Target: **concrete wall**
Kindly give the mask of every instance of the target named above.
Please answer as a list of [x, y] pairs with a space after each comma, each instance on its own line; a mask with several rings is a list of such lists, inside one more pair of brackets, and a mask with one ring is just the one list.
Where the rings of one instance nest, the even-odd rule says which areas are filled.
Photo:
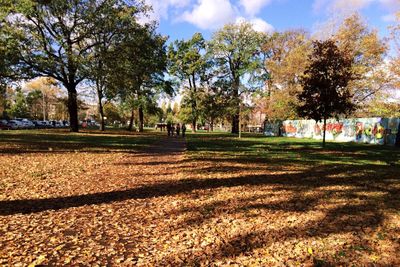
[[[345, 119], [337, 121], [338, 120], [332, 119], [327, 121], [326, 130], [326, 140], [342, 142], [354, 142], [374, 144], [390, 144], [394, 145], [399, 123], [400, 123], [400, 118], [360, 118], [356, 119]], [[323, 123], [317, 123], [313, 120], [285, 120], [281, 124], [275, 123], [266, 123], [264, 134], [268, 136], [278, 136], [278, 135], [290, 137], [322, 139], [323, 131]]]

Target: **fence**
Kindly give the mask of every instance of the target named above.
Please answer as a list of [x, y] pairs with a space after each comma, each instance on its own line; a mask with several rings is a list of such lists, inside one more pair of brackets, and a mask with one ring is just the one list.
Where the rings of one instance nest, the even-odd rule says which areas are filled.
[[[400, 121], [400, 118], [359, 118], [355, 119], [343, 119], [339, 120], [331, 119], [327, 121], [326, 128], [326, 140], [342, 142], [354, 142], [374, 144], [389, 144], [394, 145]], [[317, 123], [313, 120], [287, 120], [280, 123], [265, 123], [264, 132], [265, 136], [281, 136], [303, 138], [307, 138], [322, 139], [323, 131], [323, 123]]]

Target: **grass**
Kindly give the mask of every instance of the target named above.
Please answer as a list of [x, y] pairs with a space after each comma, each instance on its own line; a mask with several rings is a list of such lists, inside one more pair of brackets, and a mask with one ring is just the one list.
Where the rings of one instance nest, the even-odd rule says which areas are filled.
[[112, 130], [102, 133], [91, 130], [72, 134], [62, 130], [42, 130], [38, 131], [0, 131], [0, 265], [122, 265], [184, 266], [235, 265], [241, 266], [306, 265], [322, 266], [343, 265], [365, 266], [371, 264], [386, 266], [399, 265], [400, 215], [400, 152], [398, 148], [350, 143], [328, 143], [324, 149], [319, 141], [306, 139], [270, 138], [255, 134], [245, 134], [241, 140], [230, 134], [214, 133], [187, 133], [187, 152], [183, 152], [183, 140], [175, 137], [167, 138], [165, 133], [148, 132], [141, 134]]
[[260, 160], [270, 164], [289, 164], [312, 165], [316, 163], [324, 165], [335, 165], [339, 164], [350, 165], [393, 165], [400, 164], [400, 152], [397, 148], [390, 146], [369, 145], [365, 144], [328, 142], [323, 149], [321, 142], [313, 139], [303, 139], [279, 137], [265, 137], [259, 134], [245, 134], [243, 138], [239, 140], [236, 136], [229, 134], [197, 134], [195, 135], [189, 135], [188, 150], [195, 152], [190, 154], [195, 157], [200, 157], [204, 154], [217, 153], [225, 157], [242, 158], [251, 162]]

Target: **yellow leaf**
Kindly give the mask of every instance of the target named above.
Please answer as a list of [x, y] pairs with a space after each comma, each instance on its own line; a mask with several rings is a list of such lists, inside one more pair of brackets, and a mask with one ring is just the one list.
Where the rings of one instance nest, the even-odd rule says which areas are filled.
[[40, 255], [35, 261], [28, 265], [28, 267], [34, 267], [41, 264], [46, 258], [46, 256], [44, 255]]
[[371, 257], [370, 255], [370, 259], [374, 262], [377, 262], [379, 260], [379, 256], [373, 255]]
[[309, 247], [307, 250], [310, 255], [314, 254], [313, 253], [313, 249]]

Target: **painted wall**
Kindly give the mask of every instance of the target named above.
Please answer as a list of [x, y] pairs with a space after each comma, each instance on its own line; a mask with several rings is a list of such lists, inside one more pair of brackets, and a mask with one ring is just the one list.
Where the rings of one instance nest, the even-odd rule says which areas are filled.
[[[399, 123], [400, 123], [400, 118], [360, 118], [356, 119], [345, 119], [337, 121], [338, 120], [332, 119], [327, 121], [326, 130], [326, 140], [342, 142], [354, 142], [374, 144], [392, 144], [394, 145]], [[317, 123], [313, 120], [285, 120], [281, 124], [275, 123], [265, 123], [265, 135], [270, 136], [283, 136], [301, 138], [307, 138], [322, 139], [323, 131], [323, 123]]]

